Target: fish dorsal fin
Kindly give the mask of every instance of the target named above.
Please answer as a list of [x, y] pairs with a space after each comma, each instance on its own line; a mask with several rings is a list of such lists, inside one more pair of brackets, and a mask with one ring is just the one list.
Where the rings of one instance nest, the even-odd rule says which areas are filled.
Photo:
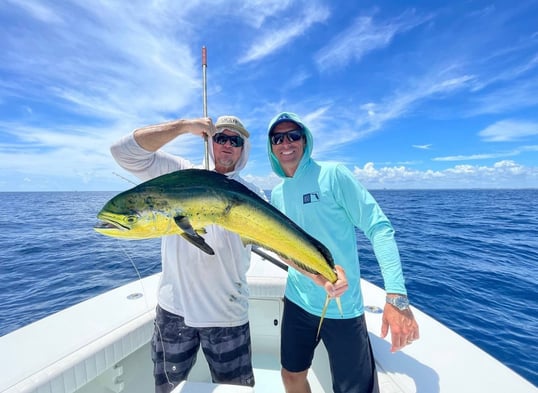
[[175, 216], [174, 220], [176, 224], [182, 231], [181, 236], [186, 240], [197, 247], [201, 250], [210, 255], [214, 255], [215, 253], [213, 249], [205, 242], [204, 238], [197, 234], [191, 225], [187, 217], [185, 216]]

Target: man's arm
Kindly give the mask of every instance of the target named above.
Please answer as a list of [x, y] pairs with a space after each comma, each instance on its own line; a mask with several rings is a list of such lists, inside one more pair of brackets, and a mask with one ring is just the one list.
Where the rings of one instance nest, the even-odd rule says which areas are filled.
[[137, 129], [134, 132], [134, 139], [143, 149], [154, 152], [158, 150], [163, 146], [177, 137], [184, 134], [189, 133], [202, 136], [205, 134], [209, 135], [213, 135], [215, 131], [214, 126], [210, 118], [199, 118], [197, 119], [181, 119], [155, 125], [148, 126]]

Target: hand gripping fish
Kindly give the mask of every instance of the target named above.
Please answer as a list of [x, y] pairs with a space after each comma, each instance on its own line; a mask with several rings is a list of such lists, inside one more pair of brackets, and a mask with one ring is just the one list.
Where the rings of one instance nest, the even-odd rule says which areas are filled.
[[[93, 228], [98, 232], [108, 236], [126, 239], [145, 239], [177, 234], [208, 254], [213, 255], [214, 251], [201, 235], [207, 225], [215, 224], [239, 235], [245, 244], [253, 244], [275, 252], [285, 261], [290, 260], [303, 270], [315, 274], [319, 274], [333, 283], [337, 280], [332, 255], [324, 245], [307, 233], [284, 214], [242, 184], [219, 173], [200, 169], [188, 169], [174, 172], [152, 179], [119, 194], [106, 203], [97, 216], [102, 222]], [[329, 302], [328, 297], [321, 316], [320, 327]], [[342, 315], [340, 299], [336, 298], [338, 306]]]

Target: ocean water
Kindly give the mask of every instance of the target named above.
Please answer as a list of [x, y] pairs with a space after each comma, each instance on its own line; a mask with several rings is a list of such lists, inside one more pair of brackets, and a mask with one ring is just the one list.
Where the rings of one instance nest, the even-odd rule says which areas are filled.
[[[393, 224], [402, 258], [409, 296], [413, 304], [460, 334], [538, 386], [538, 197], [538, 190], [428, 190], [398, 191], [371, 191]], [[136, 279], [150, 275], [160, 270], [160, 243], [158, 239], [130, 241], [108, 238], [93, 231], [97, 212], [115, 192], [84, 192], [14, 193], [2, 192], [0, 198], [0, 336], [76, 303]], [[379, 269], [367, 240], [359, 233], [358, 244], [363, 278], [382, 286]]]

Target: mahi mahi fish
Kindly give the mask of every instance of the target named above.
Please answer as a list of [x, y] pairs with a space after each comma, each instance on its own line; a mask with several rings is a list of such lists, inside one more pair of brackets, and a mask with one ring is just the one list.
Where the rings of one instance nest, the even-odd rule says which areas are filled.
[[283, 213], [241, 183], [216, 172], [198, 169], [186, 169], [163, 175], [145, 182], [114, 197], [106, 203], [96, 217], [102, 222], [94, 227], [97, 232], [108, 236], [127, 239], [145, 239], [177, 234], [210, 255], [215, 253], [201, 235], [207, 225], [215, 224], [239, 235], [245, 244], [253, 244], [275, 252], [285, 261], [290, 260], [305, 271], [322, 276], [332, 283], [337, 280], [333, 258], [329, 250], [320, 242], [307, 233]]

